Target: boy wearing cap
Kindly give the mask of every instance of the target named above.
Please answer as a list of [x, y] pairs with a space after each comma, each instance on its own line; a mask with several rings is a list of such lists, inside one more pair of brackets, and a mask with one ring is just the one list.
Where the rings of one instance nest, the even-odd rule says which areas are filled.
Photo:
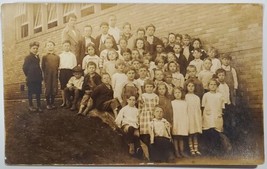
[[[38, 54], [39, 42], [33, 42], [29, 44], [30, 49], [30, 53], [27, 57], [26, 55], [23, 66], [23, 71], [26, 77], [26, 84], [28, 87], [28, 93], [29, 107], [29, 111], [33, 112], [34, 111], [42, 112], [41, 105], [40, 96], [42, 92], [42, 79], [43, 81], [42, 73], [40, 65], [40, 59]], [[36, 95], [37, 107], [36, 109], [33, 105], [33, 94], [35, 94]]]
[[[71, 108], [72, 111], [76, 110], [76, 105], [78, 101], [81, 97], [82, 93], [82, 86], [84, 81], [84, 77], [82, 76], [83, 72], [83, 71], [80, 65], [76, 66], [72, 69], [73, 73], [73, 75], [69, 80], [64, 91], [65, 100], [67, 101], [67, 107], [65, 108]], [[73, 100], [71, 104], [71, 96], [73, 96]]]
[[101, 34], [96, 37], [96, 41], [95, 45], [96, 49], [96, 53], [99, 57], [101, 51], [105, 49], [106, 49], [105, 44], [104, 44], [106, 40], [107, 37], [111, 37], [113, 45], [113, 48], [116, 50], [118, 50], [118, 46], [117, 48], [116, 42], [113, 36], [109, 34], [108, 35], [109, 28], [109, 24], [107, 22], [103, 22], [100, 24]]

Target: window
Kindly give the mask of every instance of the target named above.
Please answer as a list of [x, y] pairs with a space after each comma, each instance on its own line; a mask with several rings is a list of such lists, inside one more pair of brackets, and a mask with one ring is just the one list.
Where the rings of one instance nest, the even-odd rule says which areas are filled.
[[81, 17], [87, 16], [93, 14], [94, 14], [95, 10], [94, 12], [94, 4], [87, 3], [83, 3], [82, 5], [81, 3]]
[[16, 38], [17, 40], [28, 36], [29, 34], [29, 29], [28, 14], [26, 8], [26, 4], [17, 4], [16, 9], [16, 14], [17, 12], [15, 19], [16, 34]]
[[101, 10], [107, 9], [111, 7], [118, 5], [116, 4], [101, 4]]
[[75, 8], [74, 4], [63, 4], [63, 23], [67, 23], [68, 22], [67, 19], [68, 15], [72, 13], [75, 13]]
[[42, 31], [42, 14], [41, 5], [39, 4], [37, 5], [33, 5], [33, 17], [34, 21], [33, 19], [34, 25], [34, 33], [38, 33]]
[[57, 15], [56, 4], [48, 4], [47, 7], [47, 19], [48, 29], [55, 27], [58, 25], [57, 19]]

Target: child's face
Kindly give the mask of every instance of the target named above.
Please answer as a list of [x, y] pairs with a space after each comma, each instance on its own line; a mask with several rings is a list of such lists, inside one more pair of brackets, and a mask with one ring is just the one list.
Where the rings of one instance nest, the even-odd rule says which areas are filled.
[[137, 49], [142, 49], [144, 46], [144, 42], [141, 40], [137, 40], [136, 45]]
[[158, 91], [159, 95], [164, 96], [166, 94], [167, 90], [165, 86], [166, 85], [159, 85], [158, 87]]
[[54, 44], [50, 42], [49, 41], [46, 45], [47, 50], [50, 52], [54, 51], [55, 46], [54, 45]]
[[197, 72], [195, 68], [189, 68], [188, 73], [189, 77], [196, 77], [196, 74]]
[[200, 59], [200, 58], [202, 54], [201, 52], [195, 50], [193, 53], [194, 58], [196, 59]]
[[105, 47], [108, 49], [112, 48], [113, 46], [113, 44], [112, 39], [106, 39], [105, 43]]
[[148, 59], [145, 59], [143, 62], [143, 64], [147, 66], [149, 68], [150, 67], [150, 63]]
[[92, 35], [92, 31], [91, 27], [85, 27], [84, 30], [84, 36], [86, 37], [90, 37]]
[[124, 40], [120, 40], [120, 43], [119, 44], [121, 48], [127, 48], [127, 42]]
[[122, 55], [124, 59], [124, 61], [126, 61], [127, 62], [131, 60], [131, 54], [128, 52], [124, 52]]
[[168, 84], [172, 84], [172, 75], [171, 74], [167, 74], [166, 76], [165, 74], [164, 81]]
[[143, 31], [138, 31], [137, 34], [137, 38], [143, 38], [145, 36], [145, 32]]
[[217, 53], [213, 50], [210, 50], [208, 54], [210, 57], [211, 58], [215, 58], [216, 54]]
[[189, 93], [194, 93], [195, 87], [196, 86], [192, 83], [190, 83], [187, 85], [187, 89]]
[[222, 64], [225, 66], [229, 66], [230, 64], [230, 59], [226, 58], [223, 58], [222, 60]]
[[183, 39], [183, 44], [186, 46], [188, 46], [190, 42], [190, 39], [186, 38]]
[[170, 63], [169, 66], [169, 71], [173, 73], [177, 71], [177, 65], [174, 63]]
[[89, 65], [87, 68], [87, 70], [88, 74], [92, 74], [95, 73], [96, 67], [93, 65]]
[[145, 88], [146, 93], [152, 93], [153, 91], [153, 85], [147, 84], [146, 83]]
[[169, 36], [169, 41], [170, 43], [174, 43], [175, 41], [175, 35], [171, 34]]
[[203, 66], [205, 69], [206, 70], [210, 70], [212, 65], [212, 62], [209, 60], [205, 60], [203, 64]]
[[170, 54], [167, 54], [167, 60], [168, 62], [175, 61], [176, 61], [175, 57], [172, 53], [168, 53]]
[[125, 25], [123, 29], [123, 32], [127, 34], [129, 34], [131, 31], [131, 29], [130, 25]]
[[140, 62], [138, 61], [134, 61], [132, 64], [132, 65], [137, 71], [140, 67]]
[[125, 65], [123, 64], [119, 64], [117, 68], [117, 69], [119, 72], [123, 72], [125, 68]]
[[134, 107], [136, 102], [136, 98], [133, 96], [132, 96], [128, 98], [127, 101], [127, 102], [130, 107]]
[[158, 68], [161, 69], [164, 67], [164, 61], [162, 60], [160, 60], [157, 65]]
[[69, 52], [70, 50], [70, 44], [68, 43], [64, 43], [63, 45], [63, 49], [65, 52]]
[[156, 51], [157, 53], [161, 53], [163, 50], [163, 46], [161, 45], [157, 45], [156, 47]]
[[146, 68], [140, 68], [138, 71], [138, 73], [140, 77], [141, 78], [145, 78], [147, 76], [147, 72]]
[[109, 84], [111, 80], [109, 75], [108, 74], [104, 74], [102, 77], [102, 82], [105, 84]]
[[217, 74], [219, 82], [225, 82], [225, 73], [222, 72]]
[[211, 81], [210, 82], [208, 86], [210, 91], [215, 92], [217, 88], [217, 83], [213, 80]]
[[36, 55], [38, 52], [38, 48], [40, 47], [36, 46], [32, 46], [30, 49], [30, 52]]
[[103, 34], [107, 34], [109, 29], [110, 28], [106, 25], [102, 25], [101, 28], [102, 35]]
[[93, 56], [95, 53], [95, 49], [91, 46], [89, 46], [87, 51], [90, 56]]
[[163, 38], [162, 41], [165, 46], [169, 45], [168, 44], [168, 39], [167, 38]]
[[115, 51], [109, 51], [108, 53], [108, 57], [110, 61], [112, 61], [116, 60], [117, 56], [117, 55]]
[[148, 27], [147, 30], [147, 35], [149, 36], [153, 36], [155, 31], [153, 27]]
[[74, 72], [73, 75], [74, 75], [76, 79], [80, 79], [82, 76], [82, 72]]
[[133, 61], [134, 59], [138, 59], [140, 55], [138, 51], [137, 50], [133, 50], [132, 53], [132, 57]]
[[174, 96], [176, 100], [177, 99], [180, 100], [182, 96], [182, 92], [180, 90], [176, 89], [172, 92], [174, 92]]
[[135, 76], [135, 71], [131, 70], [130, 69], [127, 73], [126, 71], [126, 74], [128, 78], [128, 80], [133, 81]]
[[181, 43], [182, 41], [182, 40], [178, 35], [176, 38], [176, 43]]
[[162, 81], [164, 79], [164, 75], [162, 71], [155, 71], [155, 79], [159, 81]]
[[161, 120], [163, 117], [163, 109], [159, 107], [156, 107], [154, 111], [154, 115], [156, 119]]
[[181, 52], [182, 48], [181, 49], [180, 45], [175, 45], [173, 48], [174, 52], [177, 54]]
[[200, 48], [200, 42], [197, 40], [196, 39], [193, 43], [194, 50], [195, 49]]

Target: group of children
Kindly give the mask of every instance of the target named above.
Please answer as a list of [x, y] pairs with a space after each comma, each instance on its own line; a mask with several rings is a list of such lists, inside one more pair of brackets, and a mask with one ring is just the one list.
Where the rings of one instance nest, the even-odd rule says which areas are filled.
[[[41, 68], [38, 54], [39, 42], [30, 43], [30, 55], [25, 58], [23, 69], [27, 79], [29, 106], [29, 111], [42, 111], [40, 102], [41, 84], [43, 78], [45, 83], [45, 93], [48, 110], [56, 108], [54, 101], [57, 91], [59, 81], [63, 101], [61, 107], [69, 108], [73, 111], [77, 110], [79, 115], [85, 115], [94, 108], [100, 111], [112, 112], [117, 125], [125, 135], [129, 146], [129, 153], [133, 155], [143, 151], [146, 158], [155, 161], [167, 161], [173, 157], [189, 157], [186, 148], [188, 144], [190, 156], [202, 155], [199, 142], [199, 135], [203, 133], [216, 147], [221, 134], [226, 130], [226, 135], [232, 131], [232, 125], [225, 126], [231, 119], [235, 104], [236, 90], [238, 86], [236, 71], [230, 64], [232, 57], [228, 54], [224, 54], [219, 59], [217, 49], [211, 47], [207, 53], [203, 50], [199, 37], [191, 40], [190, 36], [170, 33], [167, 38], [160, 39], [154, 36], [155, 26], [151, 24], [144, 28], [137, 29], [138, 38], [134, 40], [134, 48], [128, 46], [128, 39], [123, 34], [114, 48], [114, 39], [107, 35], [101, 44], [102, 50], [96, 49], [95, 43], [89, 43], [86, 47], [86, 54], [83, 58], [82, 65], [77, 64], [76, 57], [70, 50], [71, 43], [67, 40], [63, 42], [63, 51], [59, 56], [55, 54], [55, 44], [52, 40], [46, 43], [47, 54], [42, 57]], [[36, 94], [37, 102], [37, 110], [32, 104], [32, 94]], [[107, 26], [105, 22], [100, 27]]]

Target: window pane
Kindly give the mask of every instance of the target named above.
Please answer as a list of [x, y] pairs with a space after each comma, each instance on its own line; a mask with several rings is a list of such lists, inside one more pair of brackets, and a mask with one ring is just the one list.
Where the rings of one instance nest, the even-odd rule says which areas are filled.
[[56, 4], [48, 4], [47, 7], [47, 13], [48, 23], [52, 22], [56, 20], [57, 20], [57, 15]]
[[101, 10], [103, 10], [117, 5], [118, 4], [101, 4]]
[[74, 9], [74, 4], [64, 4], [63, 7], [63, 12], [64, 16], [69, 15], [67, 14], [73, 13], [75, 8]]
[[42, 25], [41, 18], [41, 5], [35, 5], [33, 6], [33, 10], [34, 24], [34, 28], [40, 27]]
[[93, 14], [94, 14], [94, 6], [90, 6], [81, 10], [81, 15], [82, 17], [87, 16]]

